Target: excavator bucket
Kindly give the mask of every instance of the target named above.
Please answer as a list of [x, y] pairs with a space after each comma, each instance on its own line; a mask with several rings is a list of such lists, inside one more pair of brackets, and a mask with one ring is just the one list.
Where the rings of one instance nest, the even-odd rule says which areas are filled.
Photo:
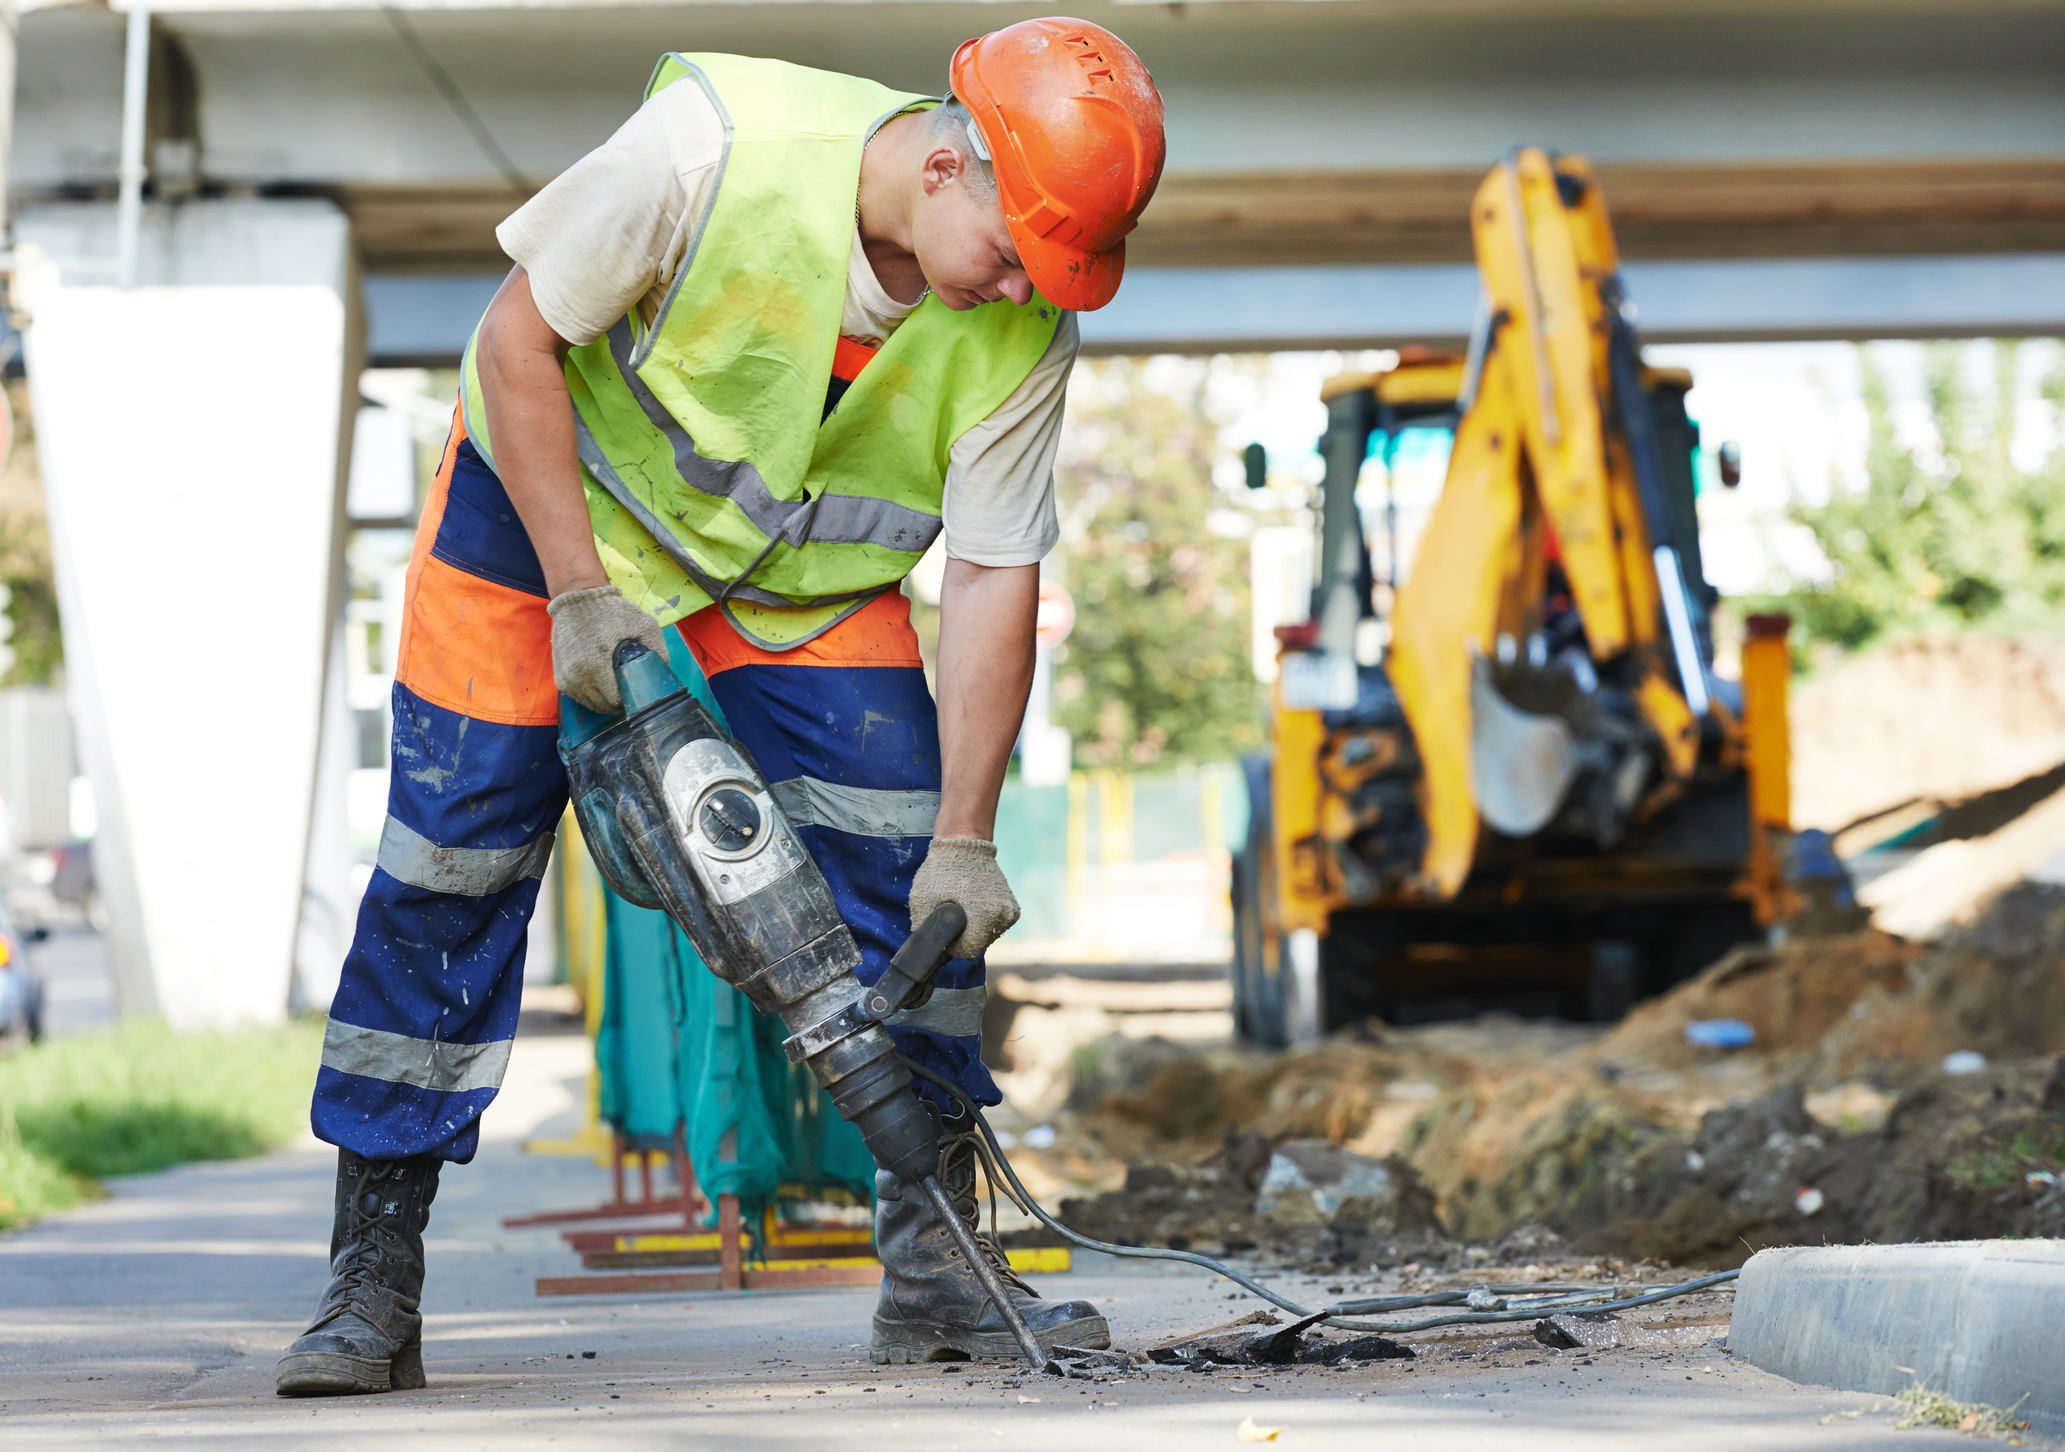
[[1570, 727], [1562, 718], [1528, 713], [1509, 703], [1493, 684], [1490, 663], [1480, 655], [1473, 661], [1471, 687], [1471, 781], [1477, 807], [1484, 821], [1503, 835], [1527, 837], [1547, 826], [1561, 807], [1579, 766]]

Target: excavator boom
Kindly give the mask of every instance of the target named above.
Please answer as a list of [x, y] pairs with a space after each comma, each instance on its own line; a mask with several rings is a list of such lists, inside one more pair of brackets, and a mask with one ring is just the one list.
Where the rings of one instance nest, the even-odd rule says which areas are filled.
[[[1659, 672], [1670, 663], [1659, 630], [1663, 599], [1652, 541], [1661, 503], [1646, 507], [1632, 460], [1656, 441], [1618, 281], [1618, 260], [1599, 187], [1584, 160], [1519, 150], [1492, 171], [1472, 200], [1472, 226], [1484, 296], [1446, 489], [1396, 609], [1389, 671], [1425, 759], [1428, 845], [1417, 890], [1438, 898], [1453, 897], [1475, 862], [1479, 817], [1514, 836], [1539, 829], [1560, 805], [1578, 770], [1570, 750], [1556, 750], [1557, 728], [1503, 712], [1482, 660], [1532, 631], [1550, 539], [1594, 662], [1623, 664], [1663, 756], [1652, 811], [1696, 765], [1700, 728], [1685, 695]], [[1689, 674], [1700, 682], [1704, 672], [1694, 643]], [[1672, 579], [1673, 600], [1682, 603], [1685, 586]]]
[[[1619, 1002], [1613, 994], [1571, 997], [1572, 962], [1649, 958], [1643, 981], [1658, 987], [1699, 955], [1760, 930], [1786, 903], [1773, 836], [1783, 832], [1783, 634], [1765, 625], [1744, 647], [1751, 694], [1711, 673], [1710, 593], [1701, 576], [1692, 458], [1698, 434], [1683, 410], [1688, 376], [1644, 366], [1601, 188], [1584, 159], [1524, 148], [1495, 166], [1473, 197], [1470, 220], [1484, 299], [1464, 357], [1407, 350], [1396, 367], [1328, 382], [1318, 575], [1311, 621], [1287, 629], [1272, 717], [1276, 750], [1234, 884], [1240, 935], [1237, 1003], [1321, 992], [1268, 983], [1305, 974], [1340, 1012], [1444, 975], [1414, 964], [1525, 961], [1571, 1005]], [[1356, 488], [1374, 446], [1387, 458], [1407, 428], [1452, 430], [1444, 482], [1406, 572], [1392, 559], [1381, 659], [1354, 655], [1379, 607]]]

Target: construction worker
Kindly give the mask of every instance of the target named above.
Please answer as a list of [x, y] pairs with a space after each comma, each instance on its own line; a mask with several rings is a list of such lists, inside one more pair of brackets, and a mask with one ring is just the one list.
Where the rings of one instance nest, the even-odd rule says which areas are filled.
[[[455, 425], [419, 526], [398, 653], [390, 814], [330, 1019], [311, 1117], [317, 1134], [340, 1148], [331, 1280], [314, 1321], [278, 1364], [281, 1394], [319, 1395], [421, 1387], [422, 1234], [442, 1163], [468, 1161], [506, 1064], [518, 1014], [525, 931], [568, 792], [555, 749], [559, 693], [601, 712], [620, 709], [610, 656], [622, 640], [690, 651], [829, 882], [874, 982], [917, 918], [951, 899], [969, 918], [931, 1001], [891, 1026], [900, 1049], [986, 1104], [1001, 1098], [978, 1054], [984, 951], [1019, 915], [991, 841], [999, 792], [1031, 682], [1038, 563], [1057, 539], [1051, 469], [1078, 335], [1072, 312], [1104, 306], [1120, 285], [1126, 236], [1154, 191], [1163, 162], [1162, 103], [1141, 61], [1114, 35], [1074, 19], [1035, 19], [966, 43], [953, 56], [945, 102], [767, 59], [668, 55], [632, 120], [503, 223], [497, 238], [516, 263], [469, 343]], [[1014, 1341], [923, 1198], [878, 1175], [877, 1247], [885, 1272], [870, 1352], [878, 1363], [1017, 1353]], [[899, 583], [943, 530], [946, 552], [934, 708]], [[1107, 1326], [1086, 1302], [1046, 1303], [1015, 1282], [1012, 1296], [1046, 1345], [1108, 1346]], [[942, 1177], [967, 1220], [976, 1218], [971, 1124], [922, 1081], [942, 1123]]]

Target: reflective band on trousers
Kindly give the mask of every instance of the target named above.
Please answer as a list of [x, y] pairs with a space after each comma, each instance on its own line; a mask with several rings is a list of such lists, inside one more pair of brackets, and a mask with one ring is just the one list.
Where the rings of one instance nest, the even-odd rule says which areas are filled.
[[549, 831], [525, 846], [506, 849], [440, 848], [392, 816], [386, 819], [377, 858], [377, 865], [395, 879], [424, 889], [463, 896], [488, 896], [527, 878], [543, 878], [556, 836]]
[[981, 1034], [986, 991], [982, 986], [960, 989], [936, 989], [927, 1003], [917, 1008], [899, 1011], [886, 1021], [893, 1027], [917, 1029], [944, 1036], [965, 1037]]
[[800, 777], [770, 784], [770, 793], [794, 826], [821, 825], [857, 835], [876, 837], [928, 837], [933, 834], [941, 793], [927, 790], [896, 791], [853, 787], [809, 777]]
[[512, 1039], [470, 1044], [418, 1039], [389, 1032], [359, 1027], [332, 1018], [326, 1030], [322, 1059], [323, 1066], [338, 1072], [441, 1092], [459, 1092], [499, 1088], [510, 1056]]

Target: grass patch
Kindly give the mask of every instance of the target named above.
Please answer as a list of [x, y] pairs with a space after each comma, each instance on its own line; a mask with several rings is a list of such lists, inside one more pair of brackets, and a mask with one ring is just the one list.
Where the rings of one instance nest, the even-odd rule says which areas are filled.
[[151, 1172], [189, 1161], [246, 1157], [292, 1139], [304, 1127], [324, 1029], [319, 1020], [217, 1033], [180, 1035], [155, 1020], [138, 1019], [107, 1031], [51, 1042], [0, 1058], [0, 1229], [12, 1229], [96, 1194], [101, 1177]]
[[2065, 1167], [2065, 1133], [2040, 1125], [2019, 1129], [2004, 1147], [1994, 1135], [1983, 1136], [1971, 1149], [1944, 1169], [1947, 1177], [1964, 1188], [1984, 1192], [1996, 1191], [2021, 1182], [2032, 1169], [2054, 1173]]
[[2015, 1418], [2022, 1401], [2005, 1410], [1978, 1403], [1964, 1404], [1924, 1387], [1918, 1380], [1915, 1385], [1897, 1395], [1893, 1403], [1906, 1411], [1903, 1419], [1895, 1424], [1897, 1430], [1928, 1426], [1941, 1426], [1965, 1433], [2022, 1430], [2030, 1424]]

